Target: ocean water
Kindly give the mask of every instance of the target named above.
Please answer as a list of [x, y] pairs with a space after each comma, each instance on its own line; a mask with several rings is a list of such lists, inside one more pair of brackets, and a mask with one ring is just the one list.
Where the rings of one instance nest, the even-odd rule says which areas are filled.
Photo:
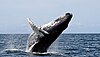
[[52, 44], [48, 50], [47, 54], [48, 53], [49, 54], [39, 55], [34, 55], [31, 53], [25, 52], [26, 49], [27, 39], [29, 35], [30, 34], [0, 34], [0, 57], [100, 57], [100, 34], [61, 34], [56, 41]]

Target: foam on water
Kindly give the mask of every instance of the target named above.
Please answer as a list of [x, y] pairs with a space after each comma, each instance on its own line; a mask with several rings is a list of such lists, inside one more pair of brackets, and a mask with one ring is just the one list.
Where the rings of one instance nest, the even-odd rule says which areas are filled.
[[5, 49], [1, 52], [6, 53], [13, 53], [24, 52], [23, 50], [17, 49]]
[[32, 55], [30, 56], [35, 56], [33, 55], [38, 56], [49, 56], [54, 55], [55, 56], [60, 55], [58, 56], [63, 56], [65, 55], [57, 52], [43, 52], [45, 53], [33, 52], [31, 53], [32, 52], [28, 52], [18, 49], [6, 49], [2, 51], [1, 54], [5, 54], [2, 56], [5, 56], [6, 53], [7, 57], [9, 55], [13, 55], [11, 54], [17, 55], [15, 54], [19, 55], [17, 54], [21, 55], [25, 55], [25, 57], [28, 53], [28, 57], [30, 53]]

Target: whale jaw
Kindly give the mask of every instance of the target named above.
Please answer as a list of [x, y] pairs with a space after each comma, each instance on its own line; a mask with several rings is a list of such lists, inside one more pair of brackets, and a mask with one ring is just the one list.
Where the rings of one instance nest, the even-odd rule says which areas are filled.
[[59, 18], [51, 22], [40, 27], [35, 26], [37, 25], [31, 24], [31, 29], [32, 27], [33, 31], [30, 35], [27, 42], [28, 42], [27, 45], [28, 43], [27, 48], [29, 51], [30, 52], [37, 52], [42, 53], [47, 52], [47, 50], [49, 47], [57, 38], [63, 31], [64, 30], [67, 28], [70, 21], [72, 17], [72, 14], [68, 13], [66, 13], [65, 16]]

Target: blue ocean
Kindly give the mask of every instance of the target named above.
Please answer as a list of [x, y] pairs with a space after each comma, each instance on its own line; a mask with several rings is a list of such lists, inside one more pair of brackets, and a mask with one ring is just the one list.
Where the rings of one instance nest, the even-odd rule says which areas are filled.
[[26, 49], [27, 43], [27, 39], [29, 35], [30, 34], [0, 34], [0, 57], [100, 57], [100, 34], [61, 34], [57, 39], [50, 47], [48, 50], [47, 54], [48, 53], [49, 54], [39, 55], [34, 55], [31, 53], [29, 53], [25, 51]]

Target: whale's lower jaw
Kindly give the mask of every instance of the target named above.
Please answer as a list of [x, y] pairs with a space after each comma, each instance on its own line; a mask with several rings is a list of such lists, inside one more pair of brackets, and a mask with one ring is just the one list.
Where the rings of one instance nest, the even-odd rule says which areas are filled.
[[35, 33], [30, 34], [30, 35], [28, 39], [28, 47], [27, 45], [28, 48], [27, 49], [31, 52], [37, 52], [42, 53], [47, 52], [47, 50], [51, 44], [55, 41], [60, 34], [67, 28], [70, 21], [72, 17], [72, 14], [68, 13], [66, 13], [65, 16], [61, 17], [56, 20], [55, 20], [52, 22], [51, 22], [48, 24], [41, 26], [41, 28], [38, 28], [33, 25], [30, 26], [34, 28], [32, 28], [34, 32]]

